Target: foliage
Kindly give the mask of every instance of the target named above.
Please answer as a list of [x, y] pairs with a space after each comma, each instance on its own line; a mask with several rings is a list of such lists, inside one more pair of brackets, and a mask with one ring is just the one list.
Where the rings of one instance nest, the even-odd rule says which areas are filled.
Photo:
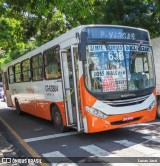
[[160, 35], [160, 1], [142, 0], [113, 0], [109, 0], [106, 4], [105, 10], [106, 10], [105, 14], [103, 19], [104, 23], [111, 24], [115, 24], [131, 26], [144, 28], [149, 30], [152, 38]]
[[72, 28], [73, 27], [80, 25], [87, 24], [94, 24], [101, 23], [102, 17], [103, 19], [104, 11], [104, 7], [106, 4], [107, 0], [80, 0], [82, 1], [76, 0], [60, 0], [62, 1], [56, 0], [56, 7], [66, 16], [67, 24], [68, 22], [68, 27]]
[[0, 69], [3, 64], [20, 56], [36, 47], [41, 45], [65, 32], [74, 27], [85, 24], [114, 24], [125, 25], [144, 28], [149, 30], [152, 38], [160, 36], [160, 0], [80, 0], [14, 0], [1, 0], [0, 3]]

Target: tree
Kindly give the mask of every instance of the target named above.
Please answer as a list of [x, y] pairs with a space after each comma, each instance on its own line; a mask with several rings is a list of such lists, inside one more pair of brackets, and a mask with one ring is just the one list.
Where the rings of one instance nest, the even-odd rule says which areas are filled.
[[126, 25], [128, 26], [139, 27], [144, 28], [149, 30], [152, 38], [156, 37], [160, 35], [160, 1], [142, 0], [128, 0], [130, 1], [122, 0], [108, 0], [105, 7], [105, 14], [103, 19], [103, 23], [112, 24]]
[[160, 0], [80, 0], [82, 1], [76, 0], [1, 0], [0, 5], [0, 59], [0, 68], [2, 64], [14, 59], [35, 48], [49, 41], [67, 31], [79, 25], [88, 24], [115, 24], [131, 26], [144, 28], [149, 30], [152, 38], [160, 36]]

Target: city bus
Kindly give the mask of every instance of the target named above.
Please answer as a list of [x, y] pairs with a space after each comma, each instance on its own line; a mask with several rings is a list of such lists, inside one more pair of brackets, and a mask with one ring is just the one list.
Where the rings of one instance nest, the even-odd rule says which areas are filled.
[[150, 38], [148, 31], [143, 29], [125, 26], [105, 25], [82, 25], [71, 30], [15, 60], [3, 66], [2, 71], [7, 106], [16, 108], [17, 114], [21, 114], [25, 112], [44, 119], [52, 121], [55, 129], [59, 132], [63, 132], [70, 128], [75, 128], [78, 132], [93, 133], [118, 128], [125, 126], [151, 121], [155, 119], [157, 106], [156, 97], [155, 74], [154, 63]]

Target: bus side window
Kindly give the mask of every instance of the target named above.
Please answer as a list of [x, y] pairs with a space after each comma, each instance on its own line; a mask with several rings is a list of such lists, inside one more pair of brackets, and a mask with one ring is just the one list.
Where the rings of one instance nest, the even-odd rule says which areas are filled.
[[28, 59], [23, 61], [22, 62], [22, 81], [25, 82], [29, 82], [31, 80], [30, 67], [30, 60]]
[[32, 80], [35, 81], [43, 80], [43, 57], [41, 53], [37, 55], [36, 55], [31, 58], [31, 62], [32, 76]]
[[11, 84], [15, 82], [14, 66], [11, 66], [8, 68], [9, 82]]
[[57, 48], [52, 48], [48, 50], [47, 49], [44, 53], [45, 69], [45, 78], [48, 79], [53, 79], [60, 78], [61, 74], [60, 63], [59, 51], [59, 47], [55, 47]]
[[17, 83], [21, 82], [21, 65], [22, 64], [18, 63], [16, 64], [15, 65], [15, 82]]

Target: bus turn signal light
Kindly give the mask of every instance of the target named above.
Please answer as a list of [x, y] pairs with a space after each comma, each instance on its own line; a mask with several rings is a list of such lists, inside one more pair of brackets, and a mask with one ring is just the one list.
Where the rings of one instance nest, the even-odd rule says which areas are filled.
[[151, 111], [156, 104], [156, 98], [150, 105], [148, 108], [148, 111]]

